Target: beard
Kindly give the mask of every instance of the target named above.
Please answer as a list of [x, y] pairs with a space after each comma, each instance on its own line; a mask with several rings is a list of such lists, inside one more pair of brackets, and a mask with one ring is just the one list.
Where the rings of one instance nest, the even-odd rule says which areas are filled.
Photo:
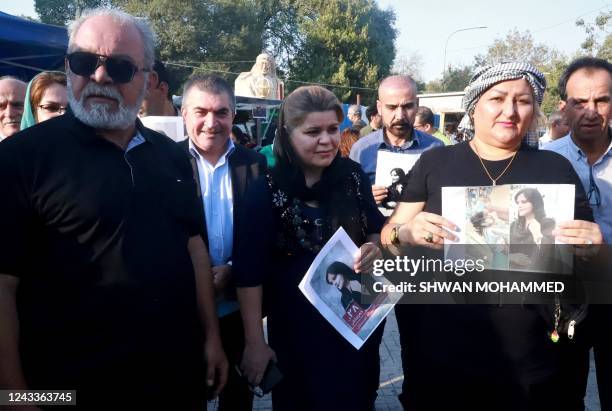
[[385, 125], [385, 129], [394, 136], [401, 138], [409, 138], [412, 133], [413, 126], [409, 122], [404, 120], [395, 121], [387, 125]]
[[[74, 97], [70, 74], [67, 78], [68, 99], [70, 107], [76, 118], [85, 124], [94, 128], [114, 130], [126, 129], [133, 125], [136, 119], [146, 92], [146, 79], [135, 104], [131, 106], [127, 105], [115, 85], [101, 85], [90, 81], [83, 89], [78, 100]], [[88, 109], [85, 105], [85, 99], [93, 95], [105, 96], [116, 100], [118, 104], [118, 109], [113, 109], [109, 104], [99, 103], [90, 103]]]

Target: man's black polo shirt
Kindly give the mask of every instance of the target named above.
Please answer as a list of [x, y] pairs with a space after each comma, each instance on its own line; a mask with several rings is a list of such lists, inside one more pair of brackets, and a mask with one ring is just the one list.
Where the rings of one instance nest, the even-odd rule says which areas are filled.
[[145, 142], [125, 152], [68, 113], [18, 133], [0, 144], [0, 273], [19, 277], [18, 302], [21, 358], [29, 388], [82, 388], [83, 392], [104, 384], [101, 390], [127, 386], [152, 392], [154, 397], [171, 386], [181, 387], [184, 395], [202, 370], [202, 329], [197, 312], [194, 272], [187, 248], [188, 237], [200, 234], [201, 219], [192, 168], [184, 152], [172, 140], [138, 125]]

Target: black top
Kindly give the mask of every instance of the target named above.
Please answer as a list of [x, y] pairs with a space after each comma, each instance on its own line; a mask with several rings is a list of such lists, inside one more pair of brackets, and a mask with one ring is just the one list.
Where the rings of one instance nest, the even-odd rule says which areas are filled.
[[[412, 384], [443, 384], [442, 379], [455, 386], [460, 382], [470, 387], [465, 395], [473, 395], [477, 386], [471, 386], [476, 378], [486, 381], [499, 381], [514, 385], [517, 381], [534, 381], [554, 372], [559, 363], [560, 348], [549, 340], [552, 318], [547, 318], [537, 306], [432, 305], [408, 306], [399, 306], [398, 323], [404, 334], [402, 347], [408, 362], [413, 368]], [[402, 202], [426, 202], [424, 211], [441, 214], [442, 193], [441, 186], [490, 186], [491, 182], [470, 145], [466, 142], [455, 145], [438, 148], [423, 153], [409, 174], [407, 185], [402, 194]], [[498, 180], [497, 184], [574, 184], [576, 189], [575, 218], [592, 221], [592, 215], [580, 181], [570, 163], [560, 155], [549, 151], [540, 151], [523, 146], [506, 173]], [[493, 177], [499, 175], [509, 161], [483, 161]]]
[[0, 145], [0, 273], [20, 277], [17, 300], [20, 327], [20, 348], [25, 375], [30, 388], [102, 389], [111, 380], [116, 387], [162, 387], [166, 384], [194, 384], [194, 378], [201, 368], [202, 338], [196, 302], [194, 273], [187, 247], [188, 238], [199, 233], [201, 220], [191, 168], [185, 153], [167, 137], [138, 125], [145, 142], [125, 152], [68, 113], [20, 132]]
[[[423, 153], [408, 175], [408, 182], [402, 192], [401, 202], [426, 202], [424, 211], [441, 214], [442, 204], [441, 198], [442, 194], [441, 187], [488, 186], [492, 185], [491, 179], [487, 176], [476, 154], [466, 141], [452, 146], [439, 147]], [[511, 166], [497, 182], [497, 185], [508, 184], [575, 184], [576, 191], [575, 219], [592, 221], [592, 213], [579, 179], [570, 163], [562, 156], [552, 152], [531, 148], [525, 145], [521, 147]], [[508, 160], [492, 161], [482, 159], [492, 177], [498, 176], [508, 164]]]
[[[297, 249], [292, 248], [292, 240], [295, 235], [294, 230], [283, 230], [288, 226], [293, 226], [294, 199], [277, 187], [271, 188], [269, 177], [261, 176], [251, 184], [245, 196], [242, 209], [243, 219], [249, 219], [250, 224], [245, 224], [241, 227], [238, 236], [239, 255], [233, 265], [238, 287], [252, 287], [262, 284], [269, 279], [270, 265], [279, 262], [273, 255], [278, 254], [283, 258], [300, 256], [305, 253], [314, 258], [317, 250], [308, 250], [296, 245]], [[366, 242], [366, 235], [379, 233], [384, 223], [384, 218], [376, 206], [367, 177], [356, 163], [345, 158], [341, 161], [353, 163], [354, 171], [339, 183], [335, 191], [341, 191], [355, 198], [354, 204], [334, 204], [334, 210], [320, 207], [321, 218], [326, 222], [330, 215], [340, 211], [346, 214], [353, 212], [360, 218], [355, 223], [359, 226], [359, 230], [351, 229], [339, 222], [358, 246]], [[322, 236], [319, 240], [321, 246], [325, 244], [334, 233], [337, 228], [338, 221], [334, 220], [331, 225], [323, 222]], [[363, 195], [362, 201], [356, 200], [358, 196], [352, 182], [356, 182]], [[301, 212], [312, 212], [312, 208], [306, 207], [300, 202]], [[287, 225], [278, 213], [292, 217]], [[286, 205], [286, 209], [274, 206], [280, 201]], [[304, 229], [309, 230], [308, 224], [305, 224]], [[299, 230], [302, 223], [295, 226]], [[254, 237], [259, 241], [253, 242]]]
[[[336, 210], [308, 207], [302, 202], [296, 204], [282, 189], [271, 189], [268, 178], [260, 178], [253, 183], [247, 192], [243, 210], [250, 216], [249, 223], [240, 226], [239, 247], [235, 257], [233, 270], [239, 287], [251, 287], [263, 284], [264, 305], [268, 320], [268, 334], [270, 345], [275, 350], [284, 381], [274, 389], [274, 408], [281, 410], [371, 410], [376, 396], [379, 363], [378, 346], [382, 337], [382, 326], [375, 332], [361, 349], [357, 350], [328, 323], [299, 290], [298, 285], [315, 257], [318, 249], [326, 243], [334, 232], [335, 222], [328, 226]], [[384, 221], [374, 202], [369, 181], [357, 164], [343, 159], [354, 170], [332, 189], [342, 191], [354, 200], [360, 195], [355, 192], [357, 186], [364, 200], [330, 204], [351, 215], [363, 215], [358, 224], [364, 230], [351, 230], [349, 224], [343, 225], [347, 232], [353, 232], [353, 241], [359, 246], [366, 241], [366, 235], [380, 232]], [[295, 241], [295, 234], [304, 230], [303, 242]], [[360, 202], [362, 210], [352, 210]], [[292, 223], [299, 214], [296, 225]], [[321, 224], [314, 224], [317, 219]]]

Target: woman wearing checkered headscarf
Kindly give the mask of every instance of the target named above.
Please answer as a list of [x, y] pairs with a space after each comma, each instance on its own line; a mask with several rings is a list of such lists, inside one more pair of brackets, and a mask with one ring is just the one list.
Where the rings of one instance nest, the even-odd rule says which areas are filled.
[[465, 114], [459, 125], [458, 129], [472, 138], [474, 131], [474, 126], [472, 118], [477, 103], [482, 95], [494, 85], [503, 81], [522, 79], [527, 81], [539, 106], [542, 102], [546, 86], [546, 80], [543, 74], [534, 67], [528, 63], [508, 62], [490, 66], [490, 65], [480, 68], [472, 77], [469, 84], [466, 88], [462, 104]]
[[[444, 260], [442, 249], [463, 253], [463, 260], [483, 263], [486, 278], [517, 279], [515, 270], [550, 255], [540, 251], [535, 241], [532, 252], [524, 254], [510, 244], [510, 234], [503, 243], [487, 244], [486, 240], [469, 246], [469, 239], [475, 228], [470, 223], [470, 211], [483, 213], [507, 232], [513, 216], [509, 215], [511, 195], [503, 196], [520, 186], [536, 184], [571, 184], [575, 186], [574, 221], [556, 225], [556, 241], [572, 244], [601, 244], [602, 237], [598, 226], [592, 222], [592, 214], [580, 182], [571, 165], [560, 156], [533, 148], [523, 142], [536, 121], [546, 84], [543, 74], [527, 63], [502, 63], [481, 68], [470, 81], [463, 102], [466, 114], [459, 127], [472, 135], [470, 140], [423, 153], [410, 172], [398, 206], [381, 233], [382, 242], [407, 246], [412, 260], [424, 258]], [[568, 345], [567, 331], [555, 320], [555, 305], [520, 305], [522, 296], [477, 294], [477, 303], [484, 305], [430, 305], [422, 309], [401, 304], [395, 307], [402, 345], [402, 360], [405, 378], [400, 399], [406, 410], [452, 409], [539, 410], [583, 410], [584, 370], [588, 370], [588, 353], [579, 344]], [[443, 187], [465, 187], [466, 198], [458, 201], [442, 195]], [[509, 272], [491, 271], [494, 250], [504, 250], [495, 260], [498, 265], [502, 257]], [[441, 301], [432, 294], [427, 296], [432, 304]], [[435, 274], [453, 278], [453, 274], [440, 272]], [[544, 205], [554, 210], [557, 204], [548, 203]], [[471, 279], [476, 282], [478, 273], [473, 272]], [[456, 251], [451, 244], [461, 243]], [[469, 192], [481, 198], [469, 198]], [[531, 232], [538, 232], [535, 223]], [[584, 324], [580, 332], [584, 339]]]

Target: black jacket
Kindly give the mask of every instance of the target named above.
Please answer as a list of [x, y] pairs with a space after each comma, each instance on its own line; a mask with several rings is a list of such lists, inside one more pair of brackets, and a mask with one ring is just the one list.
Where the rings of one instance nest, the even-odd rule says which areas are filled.
[[[242, 202], [248, 187], [257, 177], [265, 173], [267, 168], [266, 164], [266, 160], [264, 156], [252, 150], [246, 148], [236, 143], [235, 149], [231, 154], [228, 159], [232, 184], [233, 206], [233, 250], [236, 250], [237, 244], [237, 228], [240, 224]], [[197, 166], [197, 161], [189, 152], [189, 140], [187, 139], [178, 143], [185, 151], [188, 155], [193, 169], [194, 177], [198, 187], [198, 194], [203, 217], [205, 212], [201, 197], [202, 193]], [[202, 220], [203, 233], [203, 237], [207, 247], [209, 246], [207, 232], [206, 221], [204, 217]]]

